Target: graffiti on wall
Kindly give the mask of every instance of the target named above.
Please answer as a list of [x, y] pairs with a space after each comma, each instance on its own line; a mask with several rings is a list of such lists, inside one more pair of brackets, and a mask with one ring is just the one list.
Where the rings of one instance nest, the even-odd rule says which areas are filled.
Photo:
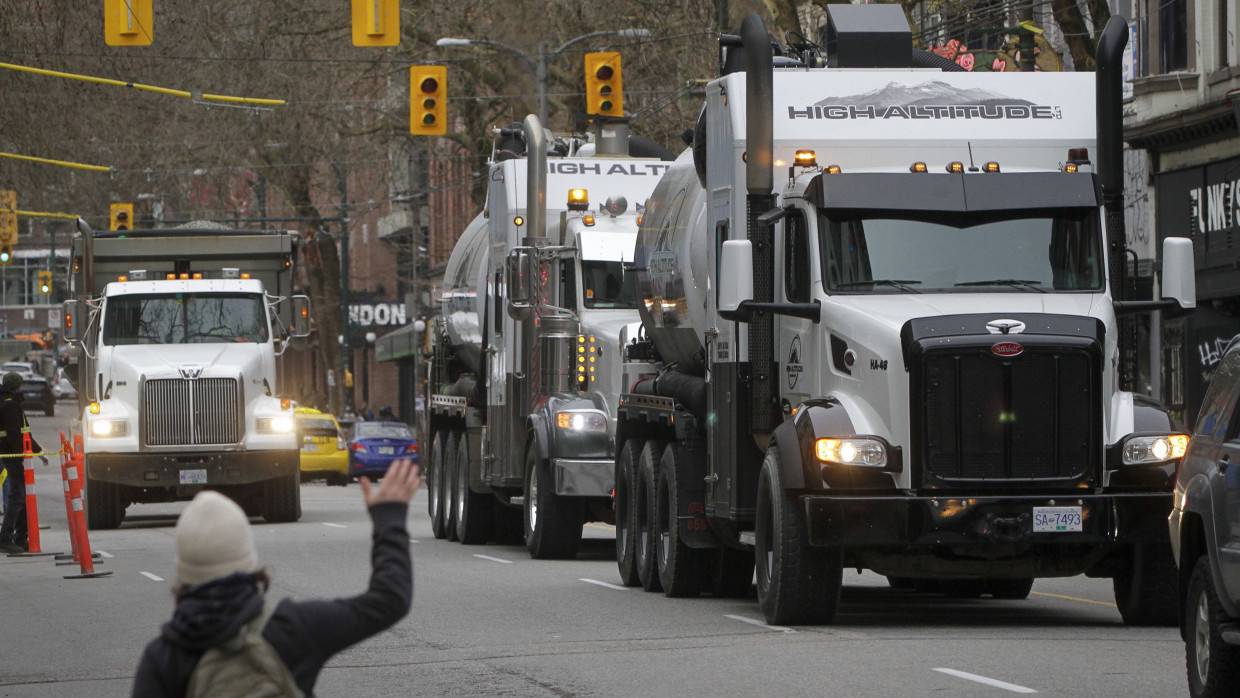
[[[965, 43], [953, 38], [945, 43], [929, 47], [930, 51], [956, 63], [966, 70], [973, 72], [1020, 72], [1021, 55], [1019, 36], [1009, 35], [1004, 45], [998, 49], [970, 49]], [[1035, 71], [1058, 72], [1063, 70], [1063, 62], [1059, 55], [1040, 33], [1034, 38], [1035, 52]]]

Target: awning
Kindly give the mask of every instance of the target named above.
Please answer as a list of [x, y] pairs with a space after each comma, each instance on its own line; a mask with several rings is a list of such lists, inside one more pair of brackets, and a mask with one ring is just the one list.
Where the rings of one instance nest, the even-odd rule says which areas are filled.
[[395, 361], [414, 357], [417, 350], [420, 337], [419, 333], [415, 331], [415, 327], [412, 323], [402, 328], [381, 336], [375, 342], [375, 359], [380, 362]]

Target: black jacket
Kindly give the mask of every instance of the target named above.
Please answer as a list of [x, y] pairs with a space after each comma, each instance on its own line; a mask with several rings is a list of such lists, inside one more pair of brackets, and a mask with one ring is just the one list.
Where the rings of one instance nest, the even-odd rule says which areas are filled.
[[[5, 436], [0, 439], [0, 448], [4, 449], [1, 453], [22, 453], [22, 430], [28, 426], [22, 406], [22, 397], [20, 392], [12, 392], [0, 390], [0, 430], [5, 431]], [[42, 450], [31, 433], [32, 452], [38, 453]]]
[[[407, 506], [396, 503], [383, 503], [370, 508], [373, 523], [372, 574], [367, 592], [348, 599], [296, 601], [288, 599], [279, 602], [262, 634], [274, 647], [305, 694], [310, 696], [322, 666], [335, 654], [390, 627], [408, 612], [412, 599], [412, 570], [406, 526]], [[192, 588], [178, 599], [172, 620], [163, 627], [161, 635], [146, 646], [135, 677], [133, 696], [184, 696], [192, 673], [205, 651], [231, 637], [245, 624], [262, 612], [262, 598], [250, 575], [239, 574]]]

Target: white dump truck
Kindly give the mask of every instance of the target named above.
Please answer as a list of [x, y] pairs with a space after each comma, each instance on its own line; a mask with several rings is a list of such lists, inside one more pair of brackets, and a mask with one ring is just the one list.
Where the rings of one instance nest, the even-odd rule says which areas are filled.
[[441, 315], [436, 324], [429, 397], [432, 447], [428, 470], [429, 512], [436, 535], [472, 544], [493, 540], [523, 540], [534, 558], [573, 557], [577, 552], [585, 521], [612, 519], [613, 426], [620, 385], [620, 330], [639, 321], [630, 277], [621, 266], [631, 261], [641, 206], [668, 165], [657, 156], [671, 153], [629, 136], [624, 123], [608, 125], [609, 135], [587, 144], [551, 138], [532, 115], [521, 128], [501, 129], [490, 173], [487, 206], [460, 237], [446, 268]]
[[276, 361], [294, 338], [309, 334], [309, 305], [306, 296], [290, 296], [293, 236], [283, 231], [239, 231], [217, 227], [96, 233], [80, 222], [73, 254], [75, 299], [64, 303], [62, 333], [76, 348], [81, 427], [84, 436], [87, 521], [92, 530], [119, 527], [129, 504], [186, 500], [204, 488], [220, 490], [237, 500], [248, 512], [278, 523], [300, 518], [299, 443], [291, 400], [281, 397]]
[[830, 622], [839, 603], [842, 569], [870, 569], [901, 586], [943, 589], [957, 595], [1025, 598], [1034, 578], [1083, 574], [1113, 578], [1117, 606], [1128, 624], [1176, 622], [1175, 575], [1166, 534], [1171, 478], [1188, 438], [1159, 407], [1121, 388], [1119, 314], [1154, 310], [1179, 313], [1195, 305], [1191, 241], [1172, 238], [1162, 247], [1160, 300], [1124, 299], [1120, 63], [1127, 27], [1113, 18], [1100, 45], [1099, 73], [969, 73], [912, 47], [909, 28], [899, 5], [832, 5], [822, 42], [777, 55], [759, 17], [747, 18], [739, 36], [724, 36], [725, 74], [710, 83], [692, 147], [663, 178], [648, 205], [634, 256], [643, 336], [627, 347], [617, 429], [618, 562], [622, 580], [675, 595], [748, 593], [756, 561], [757, 596], [768, 623]]

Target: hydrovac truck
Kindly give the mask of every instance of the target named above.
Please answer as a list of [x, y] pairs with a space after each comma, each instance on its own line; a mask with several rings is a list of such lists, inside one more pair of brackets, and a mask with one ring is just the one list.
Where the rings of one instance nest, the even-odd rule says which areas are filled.
[[1130, 391], [1119, 360], [1126, 348], [1117, 317], [1138, 312], [1184, 313], [1195, 305], [1192, 241], [1169, 237], [1161, 248], [1161, 295], [1156, 299], [1126, 299], [1122, 175], [1121, 58], [1128, 26], [1114, 17], [1100, 41], [1097, 73], [971, 73], [912, 48], [910, 29], [899, 5], [827, 5], [828, 21], [819, 43], [777, 49], [756, 14], [721, 42], [723, 74], [709, 84], [692, 146], [663, 177], [647, 205], [633, 264], [642, 329], [626, 341], [616, 433], [617, 559], [622, 581], [675, 596], [750, 594], [756, 571], [757, 600], [769, 624], [830, 623], [838, 609], [843, 569], [872, 570], [899, 586], [945, 589], [958, 596], [1026, 597], [1035, 578], [1086, 575], [1113, 578], [1116, 603], [1127, 624], [1176, 622], [1175, 572], [1166, 531], [1172, 475], [1189, 439], [1162, 408]]

